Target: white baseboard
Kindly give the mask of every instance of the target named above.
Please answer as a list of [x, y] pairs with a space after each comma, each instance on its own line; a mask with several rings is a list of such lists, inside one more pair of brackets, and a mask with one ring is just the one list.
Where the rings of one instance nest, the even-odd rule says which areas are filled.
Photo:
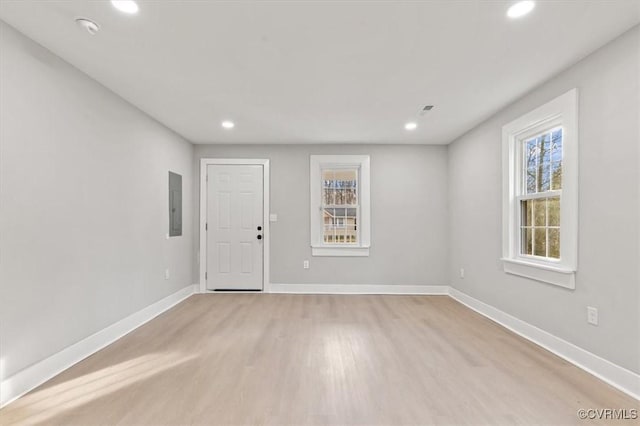
[[640, 375], [617, 365], [579, 347], [493, 307], [451, 287], [449, 295], [454, 299], [526, 339], [549, 351], [593, 375], [614, 387], [634, 398], [640, 400]]
[[6, 405], [77, 363], [127, 334], [195, 293], [196, 285], [190, 285], [174, 293], [96, 333], [33, 365], [3, 380], [0, 384], [0, 408]]
[[273, 293], [312, 294], [386, 294], [391, 295], [395, 294], [402, 295], [449, 295], [448, 286], [408, 285], [384, 285], [362, 284], [281, 284], [271, 283], [268, 292]]
[[[448, 286], [393, 285], [317, 284], [270, 284], [269, 293], [318, 294], [389, 294], [448, 295], [452, 298], [528, 340], [546, 349], [636, 399], [640, 400], [640, 375], [610, 362], [551, 334]], [[0, 408], [6, 405], [75, 364], [113, 342], [194, 294], [199, 288], [198, 284], [189, 286], [129, 316], [46, 359], [39, 362], [2, 381], [0, 385]]]

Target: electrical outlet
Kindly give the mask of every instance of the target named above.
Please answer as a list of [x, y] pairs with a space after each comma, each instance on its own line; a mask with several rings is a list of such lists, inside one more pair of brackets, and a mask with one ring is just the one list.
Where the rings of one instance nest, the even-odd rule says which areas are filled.
[[304, 260], [303, 263], [303, 268], [305, 269], [309, 269], [309, 262], [308, 260]]
[[165, 280], [168, 280], [170, 277], [170, 271], [171, 270], [167, 269], [165, 271]]
[[598, 309], [594, 307], [587, 307], [587, 322], [590, 324], [598, 326]]
[[465, 275], [465, 271], [464, 268], [460, 268], [460, 278], [463, 279], [464, 279]]

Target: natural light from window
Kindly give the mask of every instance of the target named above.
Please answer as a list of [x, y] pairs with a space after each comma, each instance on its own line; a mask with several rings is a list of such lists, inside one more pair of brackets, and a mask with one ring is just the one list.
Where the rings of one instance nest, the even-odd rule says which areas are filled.
[[520, 202], [521, 226], [521, 255], [541, 257], [560, 260], [560, 202], [562, 182], [562, 128], [555, 128], [523, 141], [523, 159], [524, 163], [522, 169], [524, 173], [522, 193], [519, 198]]
[[358, 242], [358, 169], [339, 169], [335, 170], [325, 169], [322, 173], [322, 186], [323, 238], [324, 243], [331, 244], [354, 244]]

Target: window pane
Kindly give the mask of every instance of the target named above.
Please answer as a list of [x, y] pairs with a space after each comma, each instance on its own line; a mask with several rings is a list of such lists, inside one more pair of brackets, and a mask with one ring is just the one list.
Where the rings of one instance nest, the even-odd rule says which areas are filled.
[[546, 257], [546, 228], [542, 227], [543, 228], [534, 228], [534, 255]]
[[558, 259], [560, 259], [560, 229], [556, 228], [551, 228], [548, 230], [549, 246], [549, 252], [548, 257]]
[[538, 182], [539, 186], [538, 188], [538, 192], [545, 192], [550, 190], [551, 186], [551, 168], [549, 163], [545, 163], [538, 167], [539, 174], [539, 178]]
[[521, 203], [521, 226], [533, 226], [532, 219], [533, 200], [522, 200]]
[[539, 164], [550, 164], [551, 144], [551, 133], [546, 133], [541, 136], [540, 141], [540, 157]]
[[529, 140], [525, 142], [525, 151], [524, 162], [525, 160], [524, 168], [526, 176], [526, 193], [535, 193], [536, 191], [537, 160], [537, 138]]
[[333, 222], [335, 215], [335, 209], [329, 209], [325, 208], [323, 211], [323, 239], [325, 243], [333, 242], [334, 232]]
[[323, 208], [323, 240], [325, 243], [338, 244], [347, 244], [357, 243], [357, 208]]
[[548, 198], [548, 213], [547, 211], [548, 217], [548, 226], [560, 226], [560, 201], [559, 197]]
[[540, 199], [536, 200], [533, 200], [534, 222], [534, 226], [546, 226], [546, 199]]
[[541, 192], [548, 191], [550, 187], [550, 149], [551, 147], [549, 134], [544, 134], [539, 138], [537, 166], [537, 192]]
[[536, 173], [535, 169], [532, 171], [527, 171], [526, 176], [526, 193], [535, 193], [536, 191]]
[[357, 205], [358, 198], [357, 195], [357, 177], [358, 173], [357, 169], [322, 169], [323, 192], [322, 199], [324, 205]]
[[562, 133], [563, 135], [562, 128], [552, 131], [552, 149], [551, 162], [558, 162], [562, 160]]
[[521, 230], [521, 243], [522, 245], [521, 250], [521, 254], [525, 254], [529, 255], [533, 254], [532, 251], [532, 228], [527, 227], [527, 228], [522, 227]]
[[558, 190], [562, 188], [562, 163], [563, 162], [559, 161], [557, 162], [553, 162], [551, 166], [552, 180], [552, 185], [551, 189], [554, 190]]
[[323, 204], [330, 205], [334, 204], [334, 188], [333, 186], [335, 182], [334, 175], [332, 170], [322, 170], [323, 194]]

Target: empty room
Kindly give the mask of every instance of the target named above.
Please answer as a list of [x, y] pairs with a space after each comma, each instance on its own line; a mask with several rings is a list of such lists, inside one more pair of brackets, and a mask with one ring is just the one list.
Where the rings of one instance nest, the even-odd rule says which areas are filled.
[[239, 0], [0, 0], [0, 425], [640, 425], [640, 0], [561, 1], [465, 0], [399, 1]]

